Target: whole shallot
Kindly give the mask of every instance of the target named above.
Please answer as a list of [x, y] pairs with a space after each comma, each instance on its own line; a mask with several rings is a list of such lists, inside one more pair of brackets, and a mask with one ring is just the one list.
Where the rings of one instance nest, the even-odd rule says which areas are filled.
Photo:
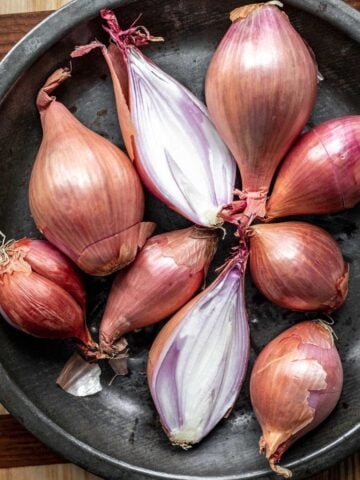
[[337, 404], [342, 389], [343, 379], [343, 372], [340, 358], [335, 345], [332, 331], [327, 325], [320, 321], [304, 321], [285, 331], [270, 342], [261, 352], [256, 361], [251, 374], [250, 387], [251, 402], [256, 416], [262, 428], [262, 435], [259, 442], [260, 449], [266, 456], [273, 471], [286, 478], [292, 477], [291, 471], [277, 464], [286, 450], [301, 437], [317, 426], [327, 417]]
[[82, 270], [92, 275], [106, 275], [125, 266], [133, 261], [137, 253], [153, 230], [153, 224], [142, 221], [144, 206], [144, 198], [141, 184], [134, 168], [125, 154], [109, 141], [85, 127], [73, 116], [67, 108], [50, 95], [60, 84], [70, 77], [69, 69], [61, 68], [53, 73], [39, 92], [37, 99], [37, 106], [40, 113], [43, 130], [43, 138], [31, 175], [29, 194], [31, 212], [37, 226], [47, 239], [73, 260]]
[[91, 354], [96, 348], [85, 323], [85, 309], [86, 297], [82, 280], [72, 264], [63, 254], [45, 240], [34, 240], [25, 238], [21, 240], [4, 242], [0, 246], [0, 312], [6, 321], [16, 328], [24, 332], [37, 337], [52, 339], [61, 339], [72, 338], [77, 340], [84, 355]]
[[208, 267], [215, 253], [217, 244], [217, 237], [214, 231], [194, 226], [186, 229], [156, 235], [149, 239], [133, 263], [125, 270], [118, 273], [112, 286], [100, 326], [100, 347], [103, 352], [110, 355], [115, 355], [119, 345], [120, 350], [124, 349], [124, 343], [120, 339], [126, 333], [155, 323], [171, 315], [186, 303], [196, 292], [204, 282]]
[[355, 116], [347, 116], [334, 119], [317, 126], [302, 136], [289, 153], [283, 163], [277, 176], [272, 194], [267, 204], [267, 216], [269, 220], [284, 216], [310, 214], [325, 214], [334, 213], [351, 208], [360, 201], [360, 115]]
[[253, 280], [261, 292], [271, 301], [285, 308], [302, 311], [321, 311], [330, 312], [340, 307], [345, 300], [348, 292], [348, 266], [344, 261], [341, 251], [335, 240], [324, 230], [316, 226], [303, 222], [284, 222], [276, 224], [262, 224], [251, 226], [248, 232], [250, 244], [250, 269]]
[[281, 2], [272, 1], [266, 3], [252, 4], [238, 8], [231, 12], [230, 17], [232, 24], [219, 45], [210, 63], [206, 78], [205, 90], [207, 106], [217, 129], [233, 154], [239, 166], [242, 180], [242, 191], [239, 195], [248, 201], [244, 214], [251, 218], [257, 216], [262, 218], [265, 214], [265, 203], [272, 178], [279, 163], [308, 120], [315, 102], [317, 78], [317, 68], [312, 55], [301, 37], [292, 26], [287, 16], [278, 7]]

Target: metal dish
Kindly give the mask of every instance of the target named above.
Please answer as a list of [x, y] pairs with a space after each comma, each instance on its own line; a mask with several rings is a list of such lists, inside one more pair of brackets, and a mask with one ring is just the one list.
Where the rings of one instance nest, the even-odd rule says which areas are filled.
[[[222, 422], [202, 444], [185, 453], [170, 445], [161, 429], [146, 386], [145, 367], [147, 348], [159, 327], [151, 328], [129, 338], [132, 345], [131, 374], [115, 381], [110, 389], [106, 383], [111, 377], [111, 371], [104, 365], [104, 390], [95, 396], [81, 399], [71, 397], [56, 387], [55, 380], [70, 352], [63, 344], [32, 339], [15, 331], [1, 321], [0, 330], [0, 400], [35, 435], [66, 458], [108, 479], [143, 479], [149, 477], [175, 479], [219, 479], [223, 480], [273, 478], [264, 459], [257, 454], [257, 442], [260, 431], [250, 408], [246, 384], [230, 418]], [[0, 65], [1, 124], [0, 129], [1, 162], [0, 187], [0, 228], [10, 237], [37, 235], [27, 206], [27, 187], [32, 165], [41, 137], [40, 125], [34, 102], [36, 93], [49, 73], [68, 62], [68, 54], [74, 45], [87, 42], [95, 37], [104, 38], [97, 15], [98, 10], [105, 6], [115, 8], [124, 26], [143, 11], [143, 21], [153, 33], [167, 38], [165, 44], [148, 47], [147, 53], [163, 68], [189, 87], [196, 94], [202, 97], [204, 72], [215, 47], [228, 25], [227, 12], [244, 1], [183, 0], [179, 2], [164, 0], [123, 1], [119, 0], [77, 0], [50, 16], [25, 37], [7, 56]], [[349, 454], [360, 446], [360, 340], [358, 291], [360, 287], [360, 208], [342, 214], [306, 219], [325, 227], [340, 243], [346, 260], [351, 264], [350, 295], [344, 307], [335, 314], [338, 343], [345, 369], [344, 391], [337, 409], [326, 422], [295, 445], [284, 457], [284, 463], [293, 469], [295, 478], [301, 478], [325, 468]], [[320, 86], [317, 104], [310, 124], [345, 114], [360, 114], [360, 14], [337, 0], [288, 0], [285, 9], [298, 29], [315, 51], [324, 80]], [[121, 145], [110, 80], [101, 56], [94, 56], [73, 62], [73, 78], [57, 92], [58, 96], [85, 124]], [[248, 281], [247, 294], [252, 333], [252, 358], [273, 336], [305, 316], [271, 306]], [[148, 195], [146, 216], [157, 221], [160, 231], [186, 226], [185, 221]], [[88, 281], [89, 297], [89, 317], [95, 330], [109, 283], [108, 279], [92, 279]], [[221, 263], [232, 241], [229, 235], [216, 260]]]

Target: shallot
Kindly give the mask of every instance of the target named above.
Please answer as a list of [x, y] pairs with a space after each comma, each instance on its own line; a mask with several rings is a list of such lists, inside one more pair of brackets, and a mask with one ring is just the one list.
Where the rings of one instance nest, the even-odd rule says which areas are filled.
[[242, 191], [239, 195], [246, 198], [247, 206], [244, 214], [251, 218], [255, 216], [261, 217], [265, 216], [265, 203], [272, 178], [279, 163], [308, 120], [315, 102], [317, 78], [317, 68], [312, 55], [301, 37], [292, 26], [287, 16], [278, 8], [279, 2], [271, 2], [254, 4], [238, 8], [231, 12], [230, 17], [232, 24], [219, 45], [210, 63], [206, 78], [206, 102], [216, 127], [233, 154], [239, 166], [242, 180]]
[[317, 126], [302, 136], [297, 142], [284, 161], [277, 176], [273, 191], [267, 205], [267, 216], [269, 220], [280, 217], [293, 215], [334, 213], [351, 208], [360, 201], [360, 115], [356, 116], [347, 116], [334, 119]]
[[244, 279], [247, 253], [243, 252], [239, 256], [232, 259], [215, 281], [174, 315], [159, 333], [149, 353], [148, 370], [148, 379], [150, 390], [164, 430], [171, 443], [186, 448], [201, 441], [223, 417], [229, 415], [242, 386], [248, 361], [249, 349], [249, 330], [244, 296]]
[[100, 349], [109, 355], [116, 354], [120, 346], [120, 352], [125, 346], [121, 339], [124, 334], [157, 322], [171, 315], [186, 303], [202, 285], [205, 279], [208, 267], [215, 253], [217, 244], [217, 237], [214, 231], [194, 226], [186, 229], [161, 234], [149, 239], [135, 260], [133, 264], [124, 271], [118, 273], [112, 286], [100, 326]]
[[70, 261], [61, 253], [45, 240], [34, 240], [25, 238], [21, 240], [7, 242], [3, 239], [0, 249], [0, 313], [7, 322], [16, 328], [24, 332], [37, 337], [52, 339], [58, 339], [75, 338], [80, 344], [80, 349], [86, 355], [96, 350], [97, 346], [91, 337], [85, 323], [85, 306], [86, 298], [85, 291], [81, 278]]
[[214, 227], [224, 222], [221, 215], [222, 209], [232, 202], [236, 170], [235, 161], [216, 131], [205, 107], [192, 93], [142, 54], [137, 47], [158, 39], [150, 35], [146, 28], [133, 26], [126, 30], [121, 29], [112, 10], [105, 9], [100, 12], [108, 25], [105, 29], [110, 35], [112, 42], [108, 49], [102, 44], [96, 41], [91, 44], [79, 47], [72, 53], [73, 57], [81, 56], [96, 48], [101, 48], [111, 73], [115, 94], [120, 126], [130, 156], [134, 161], [140, 177], [149, 190], [167, 205], [197, 225], [208, 227]]
[[68, 256], [84, 271], [92, 275], [106, 275], [125, 266], [133, 261], [138, 251], [153, 231], [153, 224], [142, 221], [144, 206], [144, 197], [141, 184], [134, 168], [125, 154], [109, 141], [87, 128], [76, 119], [67, 108], [50, 95], [60, 84], [70, 77], [70, 71], [64, 67], [52, 73], [39, 93], [37, 99], [43, 130], [43, 139], [32, 172], [29, 190], [30, 210], [37, 226], [47, 239]]
[[285, 331], [270, 342], [261, 352], [256, 361], [251, 374], [250, 387], [251, 402], [256, 416], [262, 428], [262, 435], [259, 442], [260, 451], [264, 452], [273, 471], [289, 479], [293, 475], [289, 469], [277, 465], [285, 451], [297, 440], [320, 424], [331, 412], [337, 404], [342, 389], [343, 379], [343, 373], [341, 361], [335, 345], [332, 330], [324, 323], [320, 321], [304, 321]]
[[330, 312], [340, 307], [344, 302], [348, 292], [348, 266], [344, 261], [341, 251], [335, 240], [324, 230], [316, 226], [302, 222], [285, 222], [276, 224], [261, 224], [252, 226], [249, 230], [250, 250], [250, 269], [253, 280], [261, 292], [271, 301], [285, 308], [302, 311], [313, 311], [318, 310]]

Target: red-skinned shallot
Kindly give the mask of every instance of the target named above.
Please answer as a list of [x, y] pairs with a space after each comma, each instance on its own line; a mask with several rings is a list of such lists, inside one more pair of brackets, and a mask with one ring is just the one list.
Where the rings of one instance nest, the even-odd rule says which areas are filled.
[[191, 298], [204, 282], [208, 267], [216, 250], [217, 242], [217, 237], [214, 231], [193, 226], [186, 229], [161, 234], [151, 238], [146, 244], [133, 263], [124, 271], [118, 273], [112, 286], [100, 326], [100, 349], [107, 354], [116, 354], [118, 343], [123, 350], [125, 343], [119, 341], [124, 334], [157, 322], [171, 315], [186, 303]]
[[12, 326], [28, 334], [42, 338], [57, 339], [73, 338], [81, 342], [80, 349], [86, 355], [97, 348], [91, 337], [85, 323], [85, 310], [86, 296], [82, 281], [71, 262], [60, 252], [45, 240], [34, 240], [25, 238], [18, 241], [3, 241], [0, 247], [0, 313]]
[[220, 134], [232, 152], [239, 166], [242, 180], [242, 195], [247, 201], [247, 207], [244, 213], [249, 217], [265, 215], [265, 204], [270, 184], [276, 169], [284, 155], [303, 128], [311, 113], [315, 101], [317, 77], [317, 68], [311, 53], [284, 13], [276, 6], [280, 3], [275, 1], [244, 6], [231, 12], [230, 17], [233, 23], [223, 38], [212, 59], [207, 73], [205, 89], [207, 105], [211, 116]]
[[360, 115], [357, 116], [347, 116], [330, 120], [312, 129], [301, 137], [285, 159], [276, 178], [274, 188], [266, 207], [268, 220], [285, 216], [309, 214], [329, 214], [351, 208], [360, 201]]
[[37, 226], [47, 239], [73, 260], [82, 270], [92, 275], [106, 275], [125, 266], [133, 261], [139, 248], [141, 248], [153, 230], [153, 224], [142, 221], [144, 206], [144, 198], [142, 188], [134, 167], [124, 153], [109, 141], [82, 125], [70, 112], [67, 108], [50, 95], [63, 81], [70, 77], [69, 69], [63, 68], [53, 73], [38, 94], [37, 105], [40, 113], [43, 130], [43, 139], [32, 172], [29, 191], [30, 209]]
[[277, 465], [283, 454], [294, 442], [317, 426], [327, 417], [337, 404], [342, 389], [343, 375], [341, 361], [335, 345], [331, 329], [321, 321], [304, 321], [290, 328], [271, 341], [261, 352], [256, 361], [251, 374], [250, 387], [251, 402], [256, 416], [262, 428], [262, 436], [259, 442], [260, 451], [264, 452], [273, 471], [286, 478], [290, 478], [292, 474], [290, 470]]
[[284, 222], [276, 224], [261, 224], [252, 226], [249, 230], [250, 248], [250, 269], [253, 280], [261, 292], [271, 301], [285, 308], [302, 311], [323, 311], [330, 312], [340, 307], [344, 302], [348, 292], [348, 267], [336, 242], [327, 232], [316, 226], [302, 222]]

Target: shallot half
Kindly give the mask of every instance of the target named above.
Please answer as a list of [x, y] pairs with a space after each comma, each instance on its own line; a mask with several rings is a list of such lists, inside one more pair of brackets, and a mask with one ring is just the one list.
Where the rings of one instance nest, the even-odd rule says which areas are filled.
[[233, 154], [239, 166], [242, 180], [242, 195], [247, 201], [245, 215], [251, 218], [255, 216], [261, 217], [265, 216], [265, 203], [272, 178], [279, 163], [308, 120], [315, 102], [317, 78], [317, 68], [312, 55], [301, 37], [292, 26], [287, 16], [278, 8], [279, 2], [278, 1], [248, 5], [238, 8], [231, 12], [230, 17], [232, 24], [219, 45], [210, 63], [206, 78], [206, 102], [216, 127]]
[[118, 273], [112, 286], [100, 326], [100, 347], [103, 352], [110, 355], [124, 349], [124, 343], [120, 338], [126, 333], [155, 323], [171, 315], [191, 299], [204, 282], [208, 267], [216, 250], [217, 238], [215, 231], [194, 226], [186, 229], [160, 234], [149, 239], [146, 244], [133, 263], [124, 271]]
[[239, 257], [232, 260], [214, 282], [186, 305], [163, 327], [150, 350], [148, 365], [148, 379], [150, 390], [164, 430], [172, 444], [187, 448], [203, 439], [223, 417], [229, 415], [239, 393], [245, 376], [249, 352], [249, 330], [244, 297], [244, 281], [246, 257], [243, 252]]
[[219, 136], [204, 105], [187, 89], [143, 55], [137, 47], [158, 39], [151, 36], [145, 27], [137, 27], [133, 26], [126, 30], [121, 29], [112, 10], [103, 9], [100, 13], [107, 22], [105, 29], [110, 35], [112, 42], [108, 49], [102, 44], [97, 42], [79, 47], [72, 53], [73, 57], [82, 56], [94, 48], [101, 48], [111, 73], [115, 94], [120, 126], [130, 158], [134, 159], [135, 164], [142, 181], [152, 193], [167, 205], [197, 225], [208, 227], [213, 227], [222, 223], [221, 210], [232, 202], [236, 170], [235, 161]]
[[259, 442], [260, 451], [264, 452], [273, 471], [286, 478], [290, 478], [292, 474], [290, 470], [277, 465], [285, 451], [297, 440], [320, 424], [331, 412], [335, 407], [339, 399], [343, 382], [343, 373], [341, 361], [334, 342], [332, 331], [327, 325], [320, 321], [304, 321], [290, 328], [271, 341], [261, 352], [256, 361], [251, 374], [250, 387], [251, 402], [256, 416], [262, 428], [262, 435]]
[[125, 154], [109, 141], [87, 128], [76, 119], [67, 108], [50, 95], [63, 81], [70, 77], [70, 71], [62, 67], [50, 76], [38, 94], [37, 105], [40, 113], [43, 130], [43, 139], [32, 172], [29, 191], [30, 209], [37, 226], [47, 239], [73, 260], [82, 270], [92, 275], [106, 275], [125, 266], [134, 260], [138, 250], [145, 242], [153, 230], [153, 224], [142, 221], [144, 206], [144, 198], [141, 184], [134, 168]]

